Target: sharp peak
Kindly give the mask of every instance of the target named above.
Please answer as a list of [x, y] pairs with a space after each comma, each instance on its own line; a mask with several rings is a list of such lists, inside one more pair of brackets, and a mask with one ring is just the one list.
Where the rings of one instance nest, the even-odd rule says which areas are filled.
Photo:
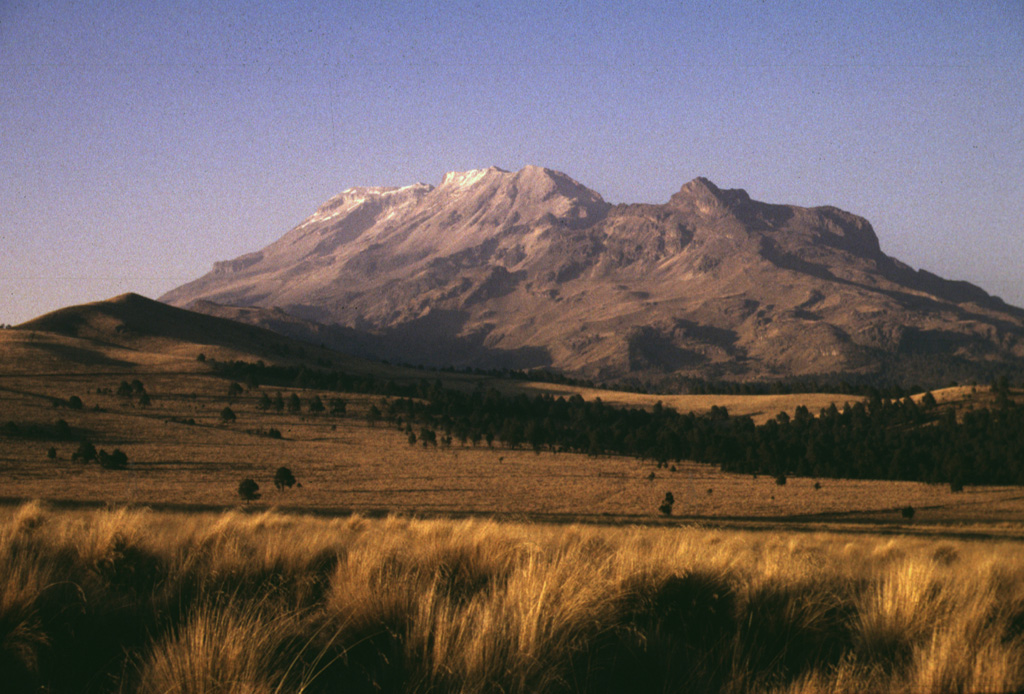
[[488, 183], [502, 185], [506, 183], [514, 183], [520, 191], [525, 189], [546, 190], [552, 187], [565, 193], [572, 191], [582, 192], [600, 198], [599, 195], [563, 172], [536, 165], [527, 165], [517, 171], [511, 172], [496, 166], [465, 171], [453, 171], [446, 173], [437, 190], [444, 191], [466, 191], [480, 184]]
[[698, 176], [683, 185], [677, 193], [672, 196], [672, 202], [679, 202], [696, 198], [706, 198], [710, 197], [722, 203], [729, 204], [746, 202], [750, 200], [749, 194], [743, 189], [724, 189], [720, 188], [708, 178], [702, 176]]
[[494, 165], [488, 167], [458, 171], [449, 171], [444, 175], [442, 184], [451, 180], [468, 177], [481, 178], [486, 175], [497, 174], [505, 176], [518, 177], [534, 175], [542, 175], [550, 178], [571, 179], [569, 175], [563, 172], [547, 167], [532, 164], [528, 164], [516, 171], [510, 171]]
[[725, 191], [705, 176], [697, 176], [682, 186], [680, 191], [707, 191], [717, 195]]

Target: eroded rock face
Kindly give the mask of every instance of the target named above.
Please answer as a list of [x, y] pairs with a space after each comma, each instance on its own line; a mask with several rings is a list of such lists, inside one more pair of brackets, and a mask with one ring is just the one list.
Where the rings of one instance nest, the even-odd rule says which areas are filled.
[[[269, 247], [216, 265], [214, 271], [163, 296], [162, 301], [311, 334], [363, 355], [434, 365], [528, 368], [546, 366], [589, 377], [655, 380], [673, 374], [743, 379], [876, 371], [895, 360], [923, 357], [949, 358], [961, 364], [1019, 364], [1024, 358], [1024, 313], [974, 286], [914, 270], [884, 254], [868, 221], [833, 207], [808, 208], [760, 203], [741, 190], [723, 190], [701, 177], [687, 183], [663, 205], [612, 205], [568, 176], [536, 166], [513, 173], [493, 168], [447, 174], [439, 185], [416, 184], [399, 188], [352, 188], [326, 202], [316, 212]], [[253, 308], [286, 312], [293, 320], [269, 319]]]

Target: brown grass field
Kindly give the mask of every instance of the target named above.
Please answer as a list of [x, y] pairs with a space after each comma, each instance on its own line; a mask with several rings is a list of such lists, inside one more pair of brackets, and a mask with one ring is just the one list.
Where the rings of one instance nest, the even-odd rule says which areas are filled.
[[[86, 430], [97, 448], [124, 450], [130, 462], [129, 470], [115, 471], [71, 461], [77, 442], [0, 438], [0, 468], [4, 481], [3, 497], [14, 501], [39, 498], [51, 501], [209, 507], [229, 507], [238, 503], [237, 485], [246, 476], [260, 483], [262, 496], [254, 505], [332, 512], [493, 515], [521, 519], [655, 523], [687, 521], [878, 524], [922, 531], [928, 526], [986, 526], [997, 534], [1015, 533], [1024, 516], [1024, 492], [1018, 488], [978, 487], [956, 495], [943, 485], [861, 480], [821, 480], [794, 478], [781, 488], [771, 478], [723, 473], [713, 466], [682, 462], [675, 472], [660, 470], [649, 480], [654, 465], [637, 459], [508, 449], [454, 445], [447, 449], [410, 446], [401, 432], [382, 423], [372, 428], [364, 419], [365, 410], [380, 396], [347, 395], [347, 416], [261, 412], [256, 405], [260, 390], [247, 391], [229, 404], [238, 420], [224, 425], [219, 414], [228, 403], [227, 382], [195, 360], [198, 347], [158, 344], [160, 351], [128, 349], [46, 334], [4, 330], [0, 335], [4, 355], [0, 372], [0, 422], [47, 425], [63, 418], [73, 429]], [[791, 411], [802, 402], [820, 408], [836, 399], [825, 394], [773, 396], [658, 396], [586, 390], [583, 394], [612, 403], [643, 407], [660, 400], [677, 408], [686, 403], [699, 412], [721, 403], [735, 413], [772, 413], [776, 406]], [[102, 390], [115, 391], [122, 380], [141, 379], [153, 402], [148, 408]], [[283, 465], [291, 468], [302, 487], [279, 491], [272, 484], [274, 469]], [[663, 520], [656, 508], [668, 490], [676, 496], [675, 519]], [[74, 394], [83, 399], [83, 410], [53, 407], [52, 398], [67, 399]], [[518, 383], [514, 386], [565, 394], [564, 386]], [[268, 393], [299, 394], [304, 400], [313, 396], [313, 390], [265, 388]], [[911, 504], [917, 511], [911, 525], [904, 524], [897, 510]], [[273, 427], [283, 432], [280, 441], [253, 433]], [[52, 444], [58, 450], [55, 461], [45, 455]], [[246, 356], [242, 353], [222, 353], [222, 358]], [[455, 376], [464, 386], [471, 376]]]

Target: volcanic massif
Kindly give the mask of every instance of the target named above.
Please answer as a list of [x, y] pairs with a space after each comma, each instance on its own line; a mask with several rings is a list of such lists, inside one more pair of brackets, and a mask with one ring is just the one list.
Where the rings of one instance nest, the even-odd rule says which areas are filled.
[[267, 248], [216, 264], [213, 271], [160, 297], [166, 303], [269, 328], [360, 356], [433, 366], [530, 369], [544, 367], [587, 378], [664, 383], [683, 376], [715, 380], [770, 380], [782, 378], [888, 376], [909, 371], [925, 381], [1019, 369], [1024, 361], [1024, 312], [966, 282], [949, 281], [885, 255], [868, 220], [832, 206], [808, 208], [755, 201], [742, 189], [723, 190], [703, 177], [688, 182], [664, 204], [612, 204], [563, 173], [529, 165], [516, 173], [492, 168], [446, 174], [440, 185], [350, 188], [324, 203], [316, 212]]

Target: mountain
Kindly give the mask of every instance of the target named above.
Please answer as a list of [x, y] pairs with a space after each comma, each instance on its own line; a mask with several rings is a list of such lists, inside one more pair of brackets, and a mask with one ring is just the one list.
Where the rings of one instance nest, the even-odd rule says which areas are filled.
[[529, 166], [515, 173], [493, 168], [446, 174], [441, 184], [349, 189], [327, 201], [310, 217], [265, 249], [214, 265], [213, 271], [160, 297], [162, 301], [257, 324], [368, 356], [432, 365], [528, 368], [549, 367], [590, 378], [659, 381], [685, 376], [731, 380], [890, 373], [910, 367], [932, 379], [1021, 369], [1024, 362], [1024, 312], [970, 284], [915, 270], [883, 253], [874, 230], [865, 219], [831, 206], [810, 208], [755, 202], [744, 190], [723, 190], [703, 177], [688, 182], [664, 204], [612, 204], [563, 173]]

